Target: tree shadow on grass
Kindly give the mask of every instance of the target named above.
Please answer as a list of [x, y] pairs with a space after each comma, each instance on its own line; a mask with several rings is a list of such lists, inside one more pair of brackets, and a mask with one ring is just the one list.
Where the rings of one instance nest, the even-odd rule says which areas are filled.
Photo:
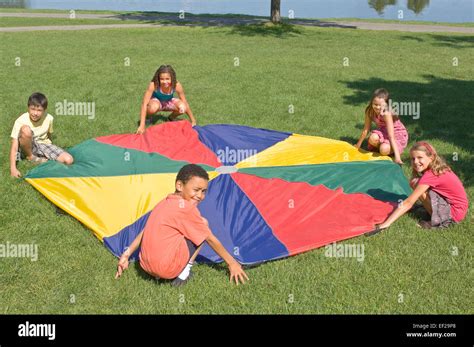
[[[391, 94], [392, 102], [412, 102], [419, 103], [420, 113], [418, 120], [416, 116], [400, 114], [400, 118], [407, 128], [409, 135], [409, 146], [420, 140], [445, 142], [472, 153], [474, 149], [474, 142], [472, 112], [474, 108], [474, 99], [473, 95], [474, 81], [442, 78], [431, 75], [423, 75], [425, 82], [397, 81], [390, 81], [379, 78], [374, 78], [352, 81], [340, 81], [353, 91], [353, 94], [344, 96], [344, 103], [351, 105], [360, 105], [364, 107], [370, 99], [373, 91], [378, 88], [386, 88]], [[455, 153], [446, 153], [441, 153], [452, 167], [455, 172], [463, 175], [465, 187], [472, 186], [474, 182], [472, 173], [474, 169], [474, 162], [471, 158], [456, 157]]]
[[231, 30], [228, 34], [237, 34], [242, 36], [246, 36], [250, 37], [255, 36], [269, 36], [278, 38], [282, 38], [300, 35], [304, 32], [296, 26], [288, 24], [274, 24], [270, 23], [255, 24], [239, 25], [233, 25]]
[[425, 41], [422, 37], [411, 35], [405, 35], [398, 38], [401, 40], [408, 40], [415, 41], [419, 43], [425, 42]]
[[[460, 34], [447, 35], [429, 34], [428, 37], [430, 37], [434, 46], [451, 48], [458, 49], [470, 48], [474, 48], [474, 35], [458, 35]], [[415, 41], [421, 43], [427, 40], [423, 37], [417, 36], [413, 35], [405, 35], [400, 37], [401, 40], [410, 40]]]
[[333, 27], [349, 29], [355, 29], [355, 27], [331, 22], [323, 22], [316, 20], [291, 20], [276, 24], [267, 21], [257, 24], [233, 25], [229, 34], [237, 34], [243, 36], [268, 36], [280, 38], [292, 37], [304, 34], [302, 28], [303, 26], [328, 27]]
[[149, 24], [208, 28], [219, 27], [229, 27], [233, 29], [228, 33], [231, 34], [245, 36], [262, 36], [282, 38], [290, 37], [300, 35], [304, 33], [300, 26], [334, 27], [349, 29], [356, 29], [356, 26], [347, 25], [329, 21], [322, 21], [310, 19], [284, 19], [282, 23], [278, 24], [274, 24], [269, 21], [268, 17], [230, 14], [221, 14], [217, 15], [209, 14], [201, 14], [197, 15], [186, 13], [182, 19], [179, 13], [149, 12], [132, 12], [128, 13], [118, 14], [109, 16], [110, 19], [118, 19], [122, 21], [133, 20]]
[[452, 48], [456, 49], [469, 48], [474, 48], [474, 35], [468, 36], [470, 35], [452, 35], [448, 36], [444, 35], [429, 35], [436, 41], [433, 45]]

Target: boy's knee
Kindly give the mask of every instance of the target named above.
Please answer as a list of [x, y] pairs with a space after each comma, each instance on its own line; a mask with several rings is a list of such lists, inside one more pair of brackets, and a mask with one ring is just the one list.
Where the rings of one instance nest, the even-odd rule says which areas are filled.
[[391, 149], [389, 144], [383, 143], [385, 144], [381, 144], [379, 149], [380, 153], [380, 154], [385, 155], [389, 155], [390, 153], [390, 149]]
[[72, 156], [69, 155], [65, 160], [65, 164], [69, 165], [73, 164], [74, 160]]
[[24, 125], [20, 128], [19, 137], [25, 138], [32, 137], [33, 133], [31, 129], [28, 125]]
[[73, 164], [74, 160], [73, 158], [69, 153], [65, 152], [58, 157], [57, 161], [61, 162], [67, 165], [69, 165]]

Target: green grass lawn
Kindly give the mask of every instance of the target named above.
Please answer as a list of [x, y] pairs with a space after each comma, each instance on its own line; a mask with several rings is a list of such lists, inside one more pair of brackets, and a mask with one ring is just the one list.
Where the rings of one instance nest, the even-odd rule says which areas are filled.
[[[230, 123], [333, 138], [355, 143], [363, 126], [363, 111], [372, 91], [379, 87], [387, 87], [395, 100], [421, 102], [421, 119], [402, 118], [410, 133], [410, 145], [420, 139], [429, 140], [448, 161], [464, 183], [472, 202], [474, 195], [474, 147], [472, 111], [474, 107], [474, 37], [466, 35], [422, 34], [283, 26], [232, 27], [176, 27], [54, 32], [0, 33], [2, 66], [0, 74], [2, 82], [1, 124], [0, 243], [36, 243], [39, 249], [39, 258], [36, 262], [23, 258], [0, 258], [0, 313], [291, 313], [474, 313], [472, 210], [463, 223], [444, 231], [425, 231], [418, 228], [414, 217], [404, 216], [388, 230], [371, 238], [357, 237], [343, 243], [365, 245], [365, 260], [360, 262], [355, 258], [328, 258], [323, 248], [249, 269], [250, 283], [236, 287], [229, 284], [225, 266], [194, 266], [195, 277], [185, 288], [178, 289], [154, 281], [134, 264], [119, 281], [113, 280], [117, 261], [87, 228], [68, 215], [58, 214], [55, 207], [25, 181], [10, 178], [8, 158], [11, 128], [18, 115], [26, 111], [27, 98], [32, 92], [41, 91], [48, 96], [53, 116], [55, 103], [65, 101], [96, 102], [96, 117], [92, 121], [85, 116], [55, 116], [55, 143], [67, 148], [95, 136], [135, 132], [144, 89], [159, 65], [168, 63], [174, 66], [199, 124]], [[406, 175], [410, 173], [408, 156], [405, 151], [403, 168]], [[24, 174], [33, 166], [23, 162], [18, 166]], [[343, 67], [344, 57], [349, 58], [349, 66]], [[294, 105], [294, 114], [288, 113], [289, 105]], [[16, 58], [20, 58], [21, 66], [15, 66]], [[453, 58], [458, 58], [458, 66], [453, 66]], [[130, 67], [123, 64], [129, 57]]]

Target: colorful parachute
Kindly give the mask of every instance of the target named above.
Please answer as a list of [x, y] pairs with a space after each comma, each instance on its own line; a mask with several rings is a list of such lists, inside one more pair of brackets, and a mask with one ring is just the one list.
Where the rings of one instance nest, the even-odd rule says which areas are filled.
[[[363, 234], [385, 219], [392, 212], [398, 201], [405, 199], [411, 191], [400, 168], [387, 157], [359, 151], [346, 142], [319, 137], [301, 135], [235, 125], [212, 125], [192, 127], [187, 121], [165, 123], [148, 128], [143, 135], [126, 134], [100, 137], [86, 141], [70, 149], [76, 163], [70, 166], [51, 161], [39, 166], [28, 173], [26, 180], [51, 201], [89, 227], [114, 255], [119, 256], [143, 228], [152, 208], [169, 193], [173, 192], [176, 174], [182, 166], [188, 163], [201, 164], [211, 177], [206, 198], [199, 206], [202, 215], [208, 219], [210, 227], [231, 254], [242, 264], [253, 264], [289, 256]], [[198, 260], [216, 262], [222, 261], [206, 244]]]

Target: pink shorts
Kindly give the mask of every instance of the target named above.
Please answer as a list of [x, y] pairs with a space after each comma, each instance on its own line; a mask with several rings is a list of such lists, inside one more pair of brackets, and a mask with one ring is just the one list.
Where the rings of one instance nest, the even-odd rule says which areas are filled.
[[[395, 132], [395, 141], [398, 148], [400, 155], [406, 147], [408, 143], [408, 134], [403, 132]], [[373, 134], [377, 134], [378, 135], [380, 140], [380, 144], [385, 143], [390, 144], [388, 134], [386, 129], [382, 128], [383, 129], [376, 129], [372, 131]], [[368, 144], [368, 150], [371, 151], [377, 151], [378, 149], [377, 147], [373, 146], [369, 143]]]
[[156, 98], [152, 98], [152, 100], [158, 100], [156, 101], [160, 102], [160, 111], [177, 111], [178, 109], [174, 102], [180, 100], [177, 98], [172, 98], [171, 100], [167, 101], [162, 101]]

